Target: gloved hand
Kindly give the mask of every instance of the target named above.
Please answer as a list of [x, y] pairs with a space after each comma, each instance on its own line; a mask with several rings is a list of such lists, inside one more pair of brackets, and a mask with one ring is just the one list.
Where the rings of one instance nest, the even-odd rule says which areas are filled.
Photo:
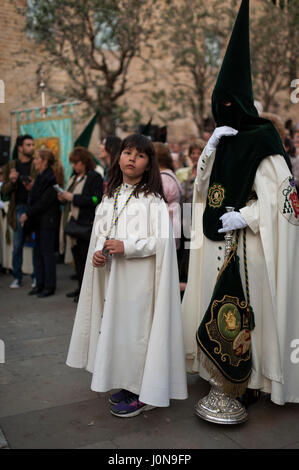
[[0, 200], [0, 209], [3, 209], [5, 207], [4, 202]]
[[227, 232], [233, 230], [245, 228], [247, 226], [247, 222], [245, 220], [242, 216], [240, 212], [234, 211], [231, 212], [228, 212], [222, 215], [220, 218], [221, 219], [223, 228], [218, 230], [218, 233], [222, 233]]
[[238, 130], [228, 126], [227, 126], [216, 127], [207, 144], [207, 149], [209, 153], [210, 153], [215, 150], [222, 136], [233, 136], [237, 134]]

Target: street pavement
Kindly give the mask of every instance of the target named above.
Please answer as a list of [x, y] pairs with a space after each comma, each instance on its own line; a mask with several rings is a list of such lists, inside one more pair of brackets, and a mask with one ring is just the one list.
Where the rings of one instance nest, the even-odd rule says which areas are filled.
[[31, 278], [25, 275], [21, 289], [10, 289], [11, 275], [0, 273], [0, 338], [5, 344], [5, 363], [0, 364], [0, 449], [107, 449], [113, 451], [124, 449], [299, 449], [299, 404], [275, 405], [269, 399], [268, 395], [263, 395], [260, 401], [249, 408], [249, 418], [247, 422], [237, 426], [211, 424], [200, 419], [194, 413], [195, 403], [209, 391], [209, 385], [197, 376], [188, 375], [189, 397], [185, 401], [173, 400], [170, 407], [155, 409], [130, 419], [122, 419], [112, 416], [109, 410], [108, 393], [95, 393], [90, 390], [91, 375], [84, 370], [71, 368], [65, 364], [76, 308], [72, 299], [66, 298], [65, 294], [76, 288], [76, 282], [69, 278], [73, 272], [70, 265], [57, 264], [58, 287], [55, 296], [41, 299], [26, 295], [30, 289]]

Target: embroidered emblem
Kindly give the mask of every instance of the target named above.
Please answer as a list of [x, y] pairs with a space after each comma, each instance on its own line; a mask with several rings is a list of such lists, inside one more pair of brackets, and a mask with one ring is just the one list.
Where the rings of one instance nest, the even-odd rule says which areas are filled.
[[225, 193], [225, 189], [219, 184], [213, 184], [210, 188], [208, 192], [208, 196], [209, 206], [214, 208], [218, 208], [222, 205], [224, 198]]
[[241, 319], [240, 314], [238, 310], [234, 304], [230, 303], [225, 303], [220, 309], [218, 315], [218, 327], [221, 334], [226, 340], [231, 341], [237, 336], [240, 330], [241, 323]]
[[289, 177], [285, 180], [284, 180], [280, 187], [279, 194], [279, 209], [282, 214], [288, 221], [294, 225], [299, 225], [299, 200], [294, 180], [292, 177]]
[[[243, 361], [247, 361], [251, 359], [250, 340], [250, 332], [245, 334], [248, 330], [248, 322], [247, 311], [248, 307], [246, 301], [241, 301], [236, 297], [229, 296], [225, 295], [222, 300], [214, 300], [211, 309], [211, 319], [206, 325], [206, 330], [211, 341], [218, 344], [214, 348], [214, 353], [220, 356], [220, 361], [224, 363], [229, 362], [231, 366], [236, 367]], [[243, 310], [247, 313], [242, 316]]]
[[233, 342], [233, 351], [236, 356], [241, 356], [247, 352], [249, 350], [251, 342], [251, 335], [250, 330], [246, 329], [244, 329], [240, 331], [240, 332]]

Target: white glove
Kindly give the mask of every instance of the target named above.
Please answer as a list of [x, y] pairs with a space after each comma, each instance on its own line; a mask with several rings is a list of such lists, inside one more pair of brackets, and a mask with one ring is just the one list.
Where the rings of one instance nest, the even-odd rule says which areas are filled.
[[244, 218], [242, 217], [241, 213], [236, 211], [231, 211], [233, 212], [228, 212], [222, 215], [220, 218], [221, 219], [223, 228], [218, 230], [218, 233], [228, 232], [228, 231], [245, 228], [248, 225]]
[[216, 127], [207, 144], [207, 149], [208, 153], [212, 153], [216, 148], [222, 136], [233, 136], [237, 134], [238, 130], [228, 126], [227, 126]]
[[0, 200], [0, 209], [3, 209], [5, 207], [4, 202]]

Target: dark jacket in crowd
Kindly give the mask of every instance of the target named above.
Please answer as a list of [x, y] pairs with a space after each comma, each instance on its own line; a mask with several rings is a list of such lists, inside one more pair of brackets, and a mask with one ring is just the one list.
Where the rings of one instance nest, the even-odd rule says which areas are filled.
[[[17, 183], [12, 183], [9, 178], [10, 170], [17, 167], [17, 161], [16, 159], [7, 163], [3, 170], [3, 184], [1, 190], [2, 194], [8, 198], [9, 198], [9, 205], [7, 217], [8, 223], [14, 231], [17, 229], [16, 204], [16, 193], [18, 185], [23, 183], [19, 181], [15, 182]], [[30, 171], [30, 175], [32, 179], [36, 178], [38, 174], [36, 170], [32, 159]]]
[[36, 230], [45, 229], [57, 229], [59, 225], [60, 215], [60, 204], [57, 197], [57, 193], [53, 187], [56, 181], [52, 168], [48, 167], [42, 173], [37, 176], [29, 197], [29, 206], [26, 212], [29, 219], [29, 223], [30, 229]]
[[[77, 220], [79, 224], [86, 225], [92, 225], [94, 219], [96, 206], [101, 202], [103, 194], [103, 180], [99, 173], [93, 170], [90, 170], [86, 173], [87, 177], [81, 194], [74, 194], [72, 204], [79, 208], [79, 215]], [[74, 180], [75, 182], [76, 177], [75, 175]]]

